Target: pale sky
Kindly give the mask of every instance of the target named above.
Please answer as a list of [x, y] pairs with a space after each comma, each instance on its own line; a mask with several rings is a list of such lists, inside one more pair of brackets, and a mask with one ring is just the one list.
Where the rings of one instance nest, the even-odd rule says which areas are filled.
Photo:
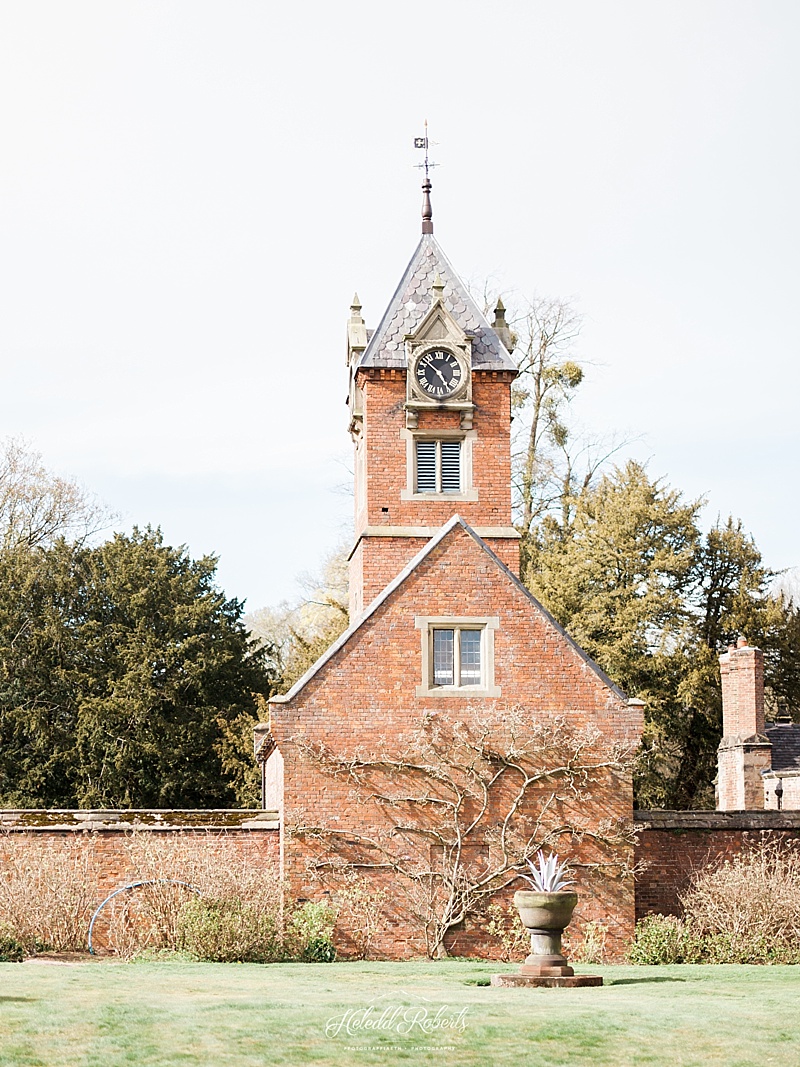
[[0, 0], [0, 436], [20, 434], [42, 451], [48, 466], [78, 479], [122, 515], [120, 526], [160, 523], [169, 542], [220, 555], [219, 583], [253, 610], [296, 593], [295, 580], [346, 535], [351, 504], [337, 488], [349, 480], [344, 345], [349, 302], [357, 288], [368, 324], [375, 327], [418, 240], [420, 196], [413, 139], [427, 116], [439, 166], [434, 172], [435, 235], [464, 279], [494, 276], [506, 290], [574, 298], [585, 319], [579, 353], [593, 364], [576, 410], [585, 427], [635, 436], [629, 451], [690, 497], [707, 496], [707, 516], [740, 516], [773, 567], [800, 565], [798, 482], [800, 215], [800, 4], [778, 0], [548, 0], [406, 4], [209, 0]]

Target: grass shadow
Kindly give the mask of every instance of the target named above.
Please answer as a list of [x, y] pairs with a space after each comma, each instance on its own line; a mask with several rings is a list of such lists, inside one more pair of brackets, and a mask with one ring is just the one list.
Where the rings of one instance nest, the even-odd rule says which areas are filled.
[[0, 1003], [9, 1003], [36, 1002], [41, 998], [22, 996], [6, 996], [0, 995]]
[[623, 979], [612, 979], [605, 983], [609, 986], [616, 985], [625, 985], [649, 983], [680, 982], [686, 982], [687, 979], [680, 977], [655, 976], [650, 977]]

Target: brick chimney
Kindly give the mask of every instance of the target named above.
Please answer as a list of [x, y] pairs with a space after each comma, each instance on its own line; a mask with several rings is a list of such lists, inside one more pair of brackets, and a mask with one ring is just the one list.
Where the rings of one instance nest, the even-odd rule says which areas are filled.
[[765, 807], [764, 788], [762, 773], [771, 769], [771, 745], [765, 734], [763, 653], [759, 649], [748, 646], [745, 638], [739, 638], [736, 646], [730, 646], [728, 652], [720, 656], [722, 691], [723, 736], [718, 751], [717, 810], [761, 810]]

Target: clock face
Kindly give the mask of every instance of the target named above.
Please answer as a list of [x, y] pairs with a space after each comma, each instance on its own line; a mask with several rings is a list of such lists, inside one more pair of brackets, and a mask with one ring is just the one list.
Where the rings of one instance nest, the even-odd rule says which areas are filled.
[[445, 398], [455, 393], [462, 383], [462, 368], [456, 357], [449, 351], [445, 349], [431, 349], [419, 358], [416, 364], [415, 372], [418, 385], [423, 392], [434, 398]]

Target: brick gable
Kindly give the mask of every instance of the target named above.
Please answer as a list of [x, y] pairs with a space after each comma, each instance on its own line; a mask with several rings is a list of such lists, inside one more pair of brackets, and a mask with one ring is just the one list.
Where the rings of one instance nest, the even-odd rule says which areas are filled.
[[[378, 829], [376, 813], [356, 797], [351, 783], [328, 774], [306, 754], [310, 743], [344, 754], [409, 736], [425, 714], [456, 715], [477, 724], [484, 718], [502, 719], [504, 709], [522, 709], [532, 717], [561, 716], [577, 729], [593, 724], [608, 738], [634, 746], [641, 729], [641, 715], [537, 603], [515, 577], [461, 519], [455, 516], [372, 606], [370, 610], [288, 694], [271, 702], [271, 732], [284, 765], [283, 858], [285, 875], [300, 896], [318, 896], [326, 882], [308, 876], [315, 851], [312, 843], [292, 835], [293, 826], [320, 826], [367, 836]], [[494, 617], [494, 681], [501, 695], [472, 697], [466, 692], [436, 698], [416, 695], [422, 678], [422, 637], [415, 620], [428, 617]], [[593, 901], [583, 901], [587, 916], [599, 910], [613, 929], [611, 940], [618, 945], [630, 931], [633, 917], [633, 887], [628, 875]], [[633, 816], [630, 781], [609, 777], [581, 813], [588, 827]], [[401, 908], [379, 946], [389, 955], [408, 955], [423, 951], [419, 931]], [[479, 931], [463, 931], [463, 946], [479, 947]], [[582, 854], [595, 855], [587, 844]], [[611, 915], [609, 892], [615, 901]]]

